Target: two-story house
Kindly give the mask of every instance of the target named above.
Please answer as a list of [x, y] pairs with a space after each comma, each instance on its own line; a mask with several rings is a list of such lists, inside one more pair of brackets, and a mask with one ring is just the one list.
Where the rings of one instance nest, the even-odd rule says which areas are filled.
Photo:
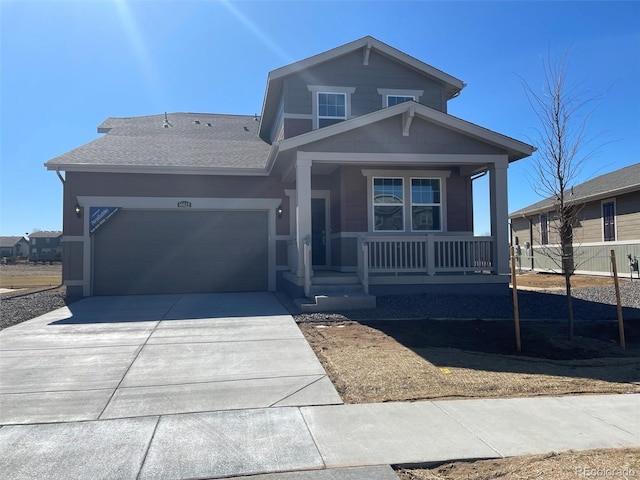
[[[283, 290], [293, 296], [328, 301], [332, 294], [436, 292], [506, 293], [508, 289], [507, 169], [510, 163], [531, 155], [534, 147], [447, 114], [447, 102], [461, 94], [464, 82], [369, 36], [270, 72], [260, 116], [176, 113], [130, 118], [109, 118], [97, 128], [102, 137], [45, 163], [48, 170], [64, 171], [64, 281], [71, 294], [92, 295], [270, 290]], [[490, 185], [491, 237], [473, 237], [472, 179], [487, 172]], [[316, 306], [312, 300], [310, 308], [329, 308], [337, 303]]]
[[[617, 272], [622, 276], [638, 276], [635, 260], [640, 258], [640, 162], [596, 177], [568, 189], [568, 202], [577, 209], [573, 232], [574, 262], [576, 273], [603, 275], [610, 275], [612, 271], [610, 251], [615, 250]], [[518, 210], [510, 214], [513, 242], [520, 247], [522, 268], [538, 271], [561, 272], [559, 236], [559, 227], [556, 221], [556, 199], [550, 197]]]
[[63, 231], [37, 231], [39, 232], [34, 232], [29, 235], [29, 260], [33, 262], [61, 261], [62, 255], [62, 243]]
[[29, 253], [29, 244], [25, 238], [21, 236], [2, 236], [0, 239], [0, 257], [5, 258], [24, 257], [28, 257]]

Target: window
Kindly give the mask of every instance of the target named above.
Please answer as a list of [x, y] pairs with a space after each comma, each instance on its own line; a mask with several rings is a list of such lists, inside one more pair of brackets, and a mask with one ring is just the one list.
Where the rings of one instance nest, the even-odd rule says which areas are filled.
[[607, 201], [602, 203], [603, 234], [603, 241], [616, 241], [615, 216], [615, 201]]
[[549, 241], [549, 236], [548, 215], [546, 214], [541, 214], [540, 217], [540, 231], [541, 235], [540, 240], [541, 245], [548, 245]]
[[346, 120], [346, 94], [342, 93], [326, 93], [318, 92], [318, 127], [320, 128]]
[[412, 96], [392, 95], [387, 95], [386, 100], [387, 98], [387, 107], [399, 104], [408, 101], [414, 101], [416, 97]]
[[412, 231], [434, 231], [441, 230], [441, 196], [440, 179], [424, 178], [411, 178], [411, 209]]
[[388, 88], [378, 88], [377, 91], [381, 98], [381, 104], [382, 108], [391, 106], [408, 101], [414, 101], [419, 102], [421, 97], [425, 94], [423, 90]]
[[374, 231], [404, 231], [404, 187], [402, 178], [373, 178], [373, 187]]

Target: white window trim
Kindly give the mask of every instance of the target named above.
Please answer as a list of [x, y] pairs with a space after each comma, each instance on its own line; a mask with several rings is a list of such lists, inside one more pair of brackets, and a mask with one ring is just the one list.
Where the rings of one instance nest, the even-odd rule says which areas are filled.
[[[406, 226], [406, 178], [399, 176], [394, 176], [391, 175], [387, 176], [374, 176], [371, 180], [371, 206], [372, 204], [371, 215], [372, 220], [371, 229], [373, 232], [382, 233], [403, 232], [407, 231]], [[376, 179], [383, 179], [402, 180], [402, 190], [403, 194], [402, 203], [402, 210], [403, 228], [400, 230], [379, 230], [375, 229], [375, 206], [397, 206], [399, 204], [375, 203], [374, 198], [375, 192], [373, 186]]]
[[[312, 92], [312, 115], [313, 129], [315, 130], [319, 128], [318, 101], [318, 93], [337, 93], [345, 95], [345, 116], [344, 120], [351, 118], [351, 95], [356, 91], [355, 87], [332, 86], [318, 85], [308, 85], [307, 87], [310, 92]], [[340, 118], [338, 117], [322, 117], [325, 118]]]
[[382, 99], [382, 108], [388, 107], [388, 96], [396, 96], [413, 97], [415, 101], [419, 102], [424, 93], [424, 90], [397, 89], [396, 89], [378, 88], [377, 91], [381, 95]]
[[[446, 179], [451, 175], [451, 171], [441, 170], [375, 170], [363, 169], [361, 174], [367, 178], [367, 197], [368, 227], [367, 232], [370, 234], [388, 234], [391, 232], [421, 235], [434, 232], [447, 232], [447, 224]], [[404, 208], [407, 204], [407, 197], [411, 203], [410, 192], [410, 179], [413, 178], [425, 178], [440, 179], [441, 185], [441, 230], [437, 231], [430, 231], [424, 230], [414, 231], [406, 228], [407, 222], [411, 222], [411, 209]], [[403, 190], [405, 199], [403, 207], [404, 211], [403, 221], [405, 227], [403, 231], [396, 230], [388, 231], [382, 231], [374, 230], [375, 218], [374, 214], [373, 191], [373, 178], [403, 178]]]
[[[443, 181], [441, 177], [411, 176], [410, 181], [409, 187], [410, 201], [410, 208], [409, 217], [411, 221], [411, 232], [421, 233], [442, 232], [443, 222]], [[420, 203], [414, 204], [411, 194], [411, 186], [413, 179], [426, 180], [438, 180], [440, 184], [440, 203]], [[440, 208], [440, 229], [434, 230], [414, 230], [413, 225], [413, 205], [418, 206], [435, 206]]]
[[[603, 199], [600, 203], [600, 212], [601, 236], [602, 242], [609, 244], [617, 241], [619, 237], [618, 236], [618, 220], [616, 198]], [[614, 233], [615, 237], [614, 240], [605, 240], [604, 218], [603, 211], [603, 205], [607, 203], [613, 203], [614, 213]]]

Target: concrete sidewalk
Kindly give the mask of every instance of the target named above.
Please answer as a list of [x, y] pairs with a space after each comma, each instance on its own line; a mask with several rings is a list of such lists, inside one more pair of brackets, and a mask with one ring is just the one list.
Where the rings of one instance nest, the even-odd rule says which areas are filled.
[[416, 464], [595, 448], [640, 447], [640, 395], [619, 395], [466, 400], [344, 405], [294, 321], [274, 296], [269, 293], [90, 298], [0, 332], [0, 471], [6, 479], [66, 479], [71, 478], [150, 479], [222, 478], [264, 474], [263, 480], [390, 480], [396, 477], [390, 464]]
[[[365, 478], [385, 480], [395, 478], [389, 468], [373, 466], [393, 464], [423, 464], [464, 459], [490, 458], [576, 449], [640, 447], [640, 395], [625, 395], [444, 401], [256, 409], [169, 415], [67, 423], [5, 426], [0, 429], [0, 469], [7, 478], [17, 479], [36, 478], [86, 478], [151, 479], [222, 478], [235, 476], [297, 471], [292, 477], [277, 475], [264, 478], [321, 479]], [[364, 470], [332, 470], [355, 466], [372, 466]]]

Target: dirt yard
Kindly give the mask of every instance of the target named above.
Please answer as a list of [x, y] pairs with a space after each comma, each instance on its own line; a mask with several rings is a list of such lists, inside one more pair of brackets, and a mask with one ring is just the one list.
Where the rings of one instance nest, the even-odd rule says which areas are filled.
[[400, 469], [396, 472], [402, 480], [486, 480], [493, 479], [524, 480], [571, 480], [587, 478], [636, 479], [640, 477], [640, 449], [616, 449], [612, 450], [595, 450], [579, 452], [568, 452], [500, 459], [450, 463], [427, 469]]
[[[567, 341], [564, 325], [560, 322], [522, 322], [522, 353], [516, 353], [512, 322], [501, 321], [412, 321], [393, 320], [373, 322], [300, 323], [300, 327], [345, 402], [356, 403], [434, 399], [476, 398], [603, 393], [640, 393], [640, 320], [626, 323], [627, 351], [617, 345], [618, 333], [615, 322], [604, 325], [595, 323], [577, 325], [574, 344]], [[640, 478], [640, 449], [614, 449], [580, 452], [566, 452], [470, 462], [453, 462], [425, 469], [396, 469], [401, 480], [482, 480], [497, 479], [540, 480], [570, 480], [586, 478]]]
[[617, 325], [592, 323], [576, 325], [574, 343], [567, 342], [564, 324], [554, 322], [523, 322], [521, 327], [522, 337], [522, 353], [516, 354], [513, 323], [505, 321], [490, 321], [393, 320], [364, 322], [301, 323], [300, 327], [345, 402], [358, 403], [454, 398], [507, 397], [592, 393], [613, 393], [640, 392], [640, 321], [626, 322], [626, 352], [617, 345]]

